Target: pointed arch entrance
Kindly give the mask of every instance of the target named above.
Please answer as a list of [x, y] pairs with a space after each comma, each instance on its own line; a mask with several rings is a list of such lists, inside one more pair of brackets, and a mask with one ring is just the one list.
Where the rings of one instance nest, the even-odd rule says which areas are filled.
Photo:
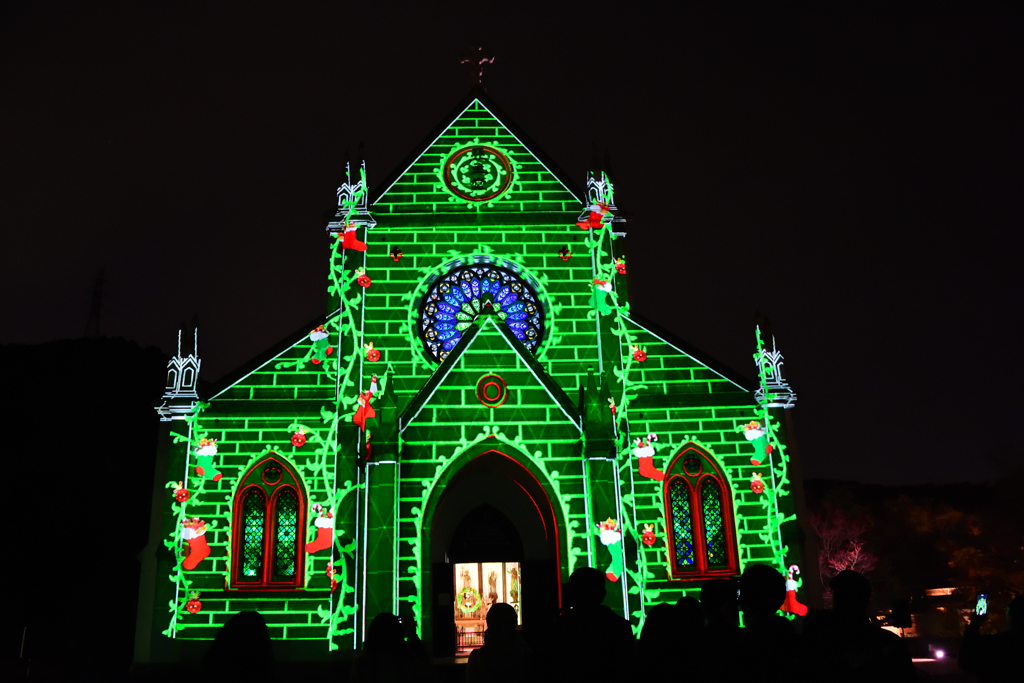
[[429, 576], [423, 578], [425, 586], [423, 612], [424, 626], [429, 626], [435, 656], [449, 656], [455, 653], [457, 639], [455, 566], [476, 563], [505, 563], [505, 567], [517, 566], [517, 596], [523, 628], [528, 631], [537, 628], [554, 617], [560, 606], [561, 595], [564, 525], [541, 479], [523, 462], [503, 451], [489, 449], [471, 458], [457, 470], [440, 492], [436, 491], [427, 506], [423, 531], [424, 552], [429, 559]]

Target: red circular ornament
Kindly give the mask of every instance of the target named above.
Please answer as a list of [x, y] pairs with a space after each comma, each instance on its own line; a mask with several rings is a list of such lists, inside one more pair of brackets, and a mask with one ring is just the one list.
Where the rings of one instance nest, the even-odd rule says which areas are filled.
[[507, 386], [502, 378], [497, 375], [486, 375], [478, 381], [476, 392], [476, 396], [479, 402], [488, 408], [496, 408], [504, 404], [508, 397], [508, 391]]
[[193, 598], [188, 600], [186, 604], [186, 609], [190, 614], [195, 614], [201, 611], [202, 605], [201, 601], [197, 598]]
[[376, 362], [380, 360], [381, 355], [379, 350], [375, 349], [370, 349], [372, 350], [367, 351], [366, 356], [367, 361], [372, 362]]
[[642, 535], [642, 540], [643, 544], [649, 547], [654, 545], [656, 542], [656, 537], [653, 531], [649, 531], [645, 530]]
[[763, 480], [759, 477], [755, 477], [751, 479], [750, 486], [751, 490], [756, 494], [762, 494], [765, 488]]
[[301, 447], [305, 445], [307, 439], [305, 434], [301, 431], [297, 431], [292, 435], [291, 440], [292, 445], [296, 447]]
[[626, 265], [624, 261], [620, 260], [615, 263], [615, 268], [618, 274], [622, 275], [626, 275]]
[[647, 355], [645, 351], [637, 349], [633, 353], [633, 357], [635, 361], [641, 362], [646, 361]]
[[190, 492], [184, 488], [175, 489], [174, 495], [176, 502], [184, 502], [188, 500], [190, 496]]
[[361, 287], [368, 288], [372, 283], [370, 278], [364, 274], [357, 277], [357, 282]]

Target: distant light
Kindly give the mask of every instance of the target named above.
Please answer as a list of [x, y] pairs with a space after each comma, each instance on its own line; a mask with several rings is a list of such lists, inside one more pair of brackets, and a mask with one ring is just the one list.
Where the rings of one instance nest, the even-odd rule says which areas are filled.
[[934, 654], [936, 659], [943, 659], [946, 653], [942, 650], [935, 650]]

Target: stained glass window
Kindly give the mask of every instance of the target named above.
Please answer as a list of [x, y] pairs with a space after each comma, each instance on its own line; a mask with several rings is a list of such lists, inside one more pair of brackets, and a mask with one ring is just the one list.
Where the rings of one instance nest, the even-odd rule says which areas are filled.
[[265, 500], [263, 492], [257, 488], [250, 488], [244, 496], [242, 504], [242, 549], [240, 581], [247, 581], [258, 582], [262, 580], [265, 516]]
[[683, 580], [704, 579], [737, 574], [739, 568], [735, 538], [728, 480], [712, 455], [695, 444], [687, 444], [670, 462], [664, 482], [665, 515], [669, 538], [669, 572], [671, 577]]
[[700, 491], [704, 532], [704, 539], [707, 556], [707, 562], [709, 566], [720, 566], [727, 563], [725, 530], [723, 517], [721, 491], [716, 483], [712, 478], [708, 477], [702, 482]]
[[485, 303], [491, 303], [498, 317], [531, 352], [535, 352], [543, 335], [544, 314], [536, 292], [521, 276], [508, 269], [488, 264], [481, 263], [457, 267], [433, 283], [423, 301], [420, 332], [427, 350], [434, 359], [441, 361], [455, 348], [462, 336], [481, 312]]
[[275, 534], [273, 576], [274, 581], [288, 580], [294, 577], [296, 572], [298, 529], [298, 501], [293, 489], [287, 488], [280, 492], [276, 499], [274, 508], [275, 522]]
[[674, 477], [669, 485], [670, 501], [672, 516], [672, 521], [673, 542], [676, 568], [680, 570], [691, 569], [695, 563], [689, 491], [689, 486], [683, 478]]
[[231, 582], [235, 587], [247, 589], [301, 589], [304, 581], [304, 533], [306, 526], [306, 513], [305, 488], [294, 466], [275, 451], [271, 451], [241, 475], [237, 493], [234, 500], [231, 559]]

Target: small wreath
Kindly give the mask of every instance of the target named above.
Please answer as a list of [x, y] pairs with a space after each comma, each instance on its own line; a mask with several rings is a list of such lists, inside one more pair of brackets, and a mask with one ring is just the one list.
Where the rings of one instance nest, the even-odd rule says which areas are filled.
[[[462, 611], [467, 614], [473, 613], [481, 606], [482, 602], [481, 596], [477, 590], [471, 587], [468, 587], [461, 590], [458, 595], [459, 599], [459, 606]], [[473, 607], [467, 607], [466, 602], [471, 598], [474, 602]]]

